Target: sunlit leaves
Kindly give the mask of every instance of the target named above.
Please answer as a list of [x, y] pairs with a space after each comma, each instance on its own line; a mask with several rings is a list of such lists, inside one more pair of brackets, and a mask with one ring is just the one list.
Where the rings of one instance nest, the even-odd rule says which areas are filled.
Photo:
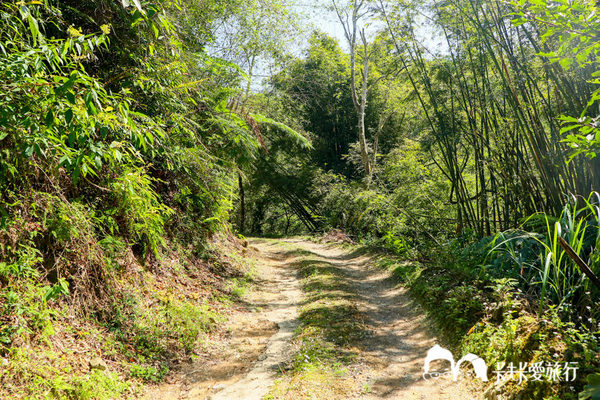
[[[596, 17], [598, 9], [595, 2], [562, 0], [554, 1], [551, 8], [545, 1], [537, 0], [526, 2], [518, 2], [519, 11], [517, 19], [523, 23], [526, 21], [535, 23], [541, 31], [541, 38], [549, 45], [555, 47], [555, 51], [538, 53], [539, 56], [547, 58], [552, 62], [558, 62], [563, 69], [584, 68], [591, 65], [598, 70], [598, 56], [600, 52], [600, 43], [597, 39], [600, 32], [600, 20]], [[579, 118], [563, 116], [561, 134], [569, 133], [564, 140], [573, 150], [571, 160], [580, 153], [590, 158], [595, 157], [600, 149], [600, 131], [597, 117], [588, 116], [589, 111], [596, 109], [600, 96], [600, 88], [592, 94], [586, 107], [582, 110]]]
[[144, 12], [142, 8], [142, 6], [139, 0], [121, 0], [121, 2], [124, 8], [129, 8], [131, 5], [132, 2], [133, 4], [138, 11], [142, 13]]
[[[10, 45], [13, 50], [0, 58], [0, 75], [3, 79], [4, 96], [0, 100], [0, 119], [7, 131], [20, 132], [15, 137], [21, 150], [20, 155], [26, 158], [39, 157], [41, 162], [60, 167], [70, 173], [75, 183], [90, 174], [97, 175], [103, 165], [135, 161], [141, 152], [151, 151], [157, 143], [154, 134], [161, 135], [162, 129], [151, 119], [140, 113], [131, 112], [129, 104], [133, 102], [125, 90], [120, 94], [109, 94], [97, 79], [87, 74], [81, 64], [82, 60], [91, 58], [95, 53], [108, 46], [107, 28], [102, 29], [102, 33], [85, 35], [70, 25], [70, 34], [63, 40], [42, 38], [36, 16], [44, 12], [44, 8], [35, 10], [20, 6], [18, 15], [5, 14], [5, 23], [12, 24], [13, 40], [24, 38], [21, 42], [5, 40], [3, 46]], [[18, 18], [35, 19], [26, 25], [22, 24]]]
[[270, 126], [282, 132], [287, 135], [291, 138], [300, 146], [308, 149], [312, 149], [312, 145], [311, 145], [309, 140], [300, 133], [286, 125], [282, 123], [276, 121], [272, 119], [259, 114], [251, 114], [252, 118], [257, 122], [262, 125], [266, 126]]

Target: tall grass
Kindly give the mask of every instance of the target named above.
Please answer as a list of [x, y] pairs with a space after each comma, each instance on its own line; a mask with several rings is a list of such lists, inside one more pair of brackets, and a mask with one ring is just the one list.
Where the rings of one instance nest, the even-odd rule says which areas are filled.
[[[563, 238], [586, 263], [594, 273], [598, 274], [600, 238], [600, 195], [594, 191], [589, 197], [571, 196], [565, 205], [561, 214], [557, 220], [547, 215], [543, 215], [546, 230], [540, 233], [520, 231], [515, 235], [505, 232], [497, 234], [491, 244], [488, 258], [497, 258], [500, 253], [504, 255], [519, 268], [519, 274], [526, 285], [533, 289], [539, 297], [539, 316], [543, 314], [544, 309], [548, 304], [578, 314], [585, 313], [591, 304], [593, 296], [598, 294], [598, 289], [590, 285], [590, 280], [560, 245], [559, 238]], [[524, 254], [533, 247], [540, 249], [537, 260], [528, 259]], [[517, 248], [516, 241], [521, 244]], [[533, 215], [530, 219], [538, 217]]]

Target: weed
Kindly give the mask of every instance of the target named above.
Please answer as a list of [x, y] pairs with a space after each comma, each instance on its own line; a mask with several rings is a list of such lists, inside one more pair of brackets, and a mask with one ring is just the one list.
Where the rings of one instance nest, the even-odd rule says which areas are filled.
[[98, 242], [102, 249], [104, 254], [107, 267], [111, 268], [118, 271], [121, 269], [121, 265], [119, 263], [124, 257], [125, 249], [126, 251], [126, 244], [121, 238], [110, 235], [108, 235]]
[[160, 382], [169, 371], [168, 367], [163, 365], [158, 368], [148, 365], [131, 364], [130, 367], [130, 374], [132, 377], [141, 379], [147, 382], [151, 382], [156, 383]]
[[241, 299], [245, 294], [247, 290], [248, 282], [244, 279], [232, 278], [232, 279], [229, 285], [230, 285], [230, 292], [232, 297], [236, 299]]
[[119, 178], [112, 182], [111, 187], [119, 203], [119, 209], [123, 218], [127, 221], [127, 227], [133, 239], [143, 247], [143, 256], [151, 252], [157, 255], [160, 247], [164, 245], [164, 227], [167, 217], [173, 214], [173, 210], [163, 204], [157, 194], [152, 187], [152, 179], [141, 169], [126, 169]]
[[114, 373], [104, 371], [94, 370], [89, 374], [75, 377], [71, 384], [73, 388], [70, 394], [69, 398], [74, 398], [84, 400], [93, 400], [114, 399], [129, 391], [132, 387], [131, 383], [126, 382], [118, 375]]

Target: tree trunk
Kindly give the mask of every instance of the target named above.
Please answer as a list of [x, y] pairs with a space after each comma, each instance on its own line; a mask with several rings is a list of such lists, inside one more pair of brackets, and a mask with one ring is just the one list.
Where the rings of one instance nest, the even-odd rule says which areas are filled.
[[369, 63], [369, 59], [367, 51], [367, 45], [366, 38], [363, 31], [361, 35], [363, 43], [364, 53], [363, 73], [362, 76], [363, 77], [361, 97], [358, 110], [359, 116], [359, 124], [358, 128], [360, 149], [367, 182], [370, 183], [372, 172], [371, 164], [369, 158], [365, 129], [365, 118], [367, 102], [368, 88]]
[[355, 0], [352, 9], [351, 26], [347, 12], [345, 21], [341, 11], [334, 0], [333, 4], [338, 17], [344, 29], [345, 35], [350, 48], [350, 71], [352, 98], [354, 106], [358, 114], [358, 129], [359, 145], [361, 153], [361, 158], [365, 172], [365, 176], [368, 183], [371, 177], [372, 171], [366, 139], [365, 118], [368, 90], [369, 58], [366, 37], [363, 29], [360, 34], [363, 43], [364, 55], [361, 94], [360, 99], [358, 98], [356, 80], [356, 46], [358, 22], [364, 2]]
[[239, 198], [240, 196], [240, 211], [239, 228], [239, 232], [242, 233], [244, 232], [245, 222], [245, 194], [243, 186], [243, 180], [242, 176], [240, 172], [238, 172]]

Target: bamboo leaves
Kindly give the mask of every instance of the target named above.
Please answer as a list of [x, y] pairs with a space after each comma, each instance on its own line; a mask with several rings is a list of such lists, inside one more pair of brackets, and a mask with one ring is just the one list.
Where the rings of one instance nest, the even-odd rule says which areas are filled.
[[139, 0], [121, 0], [121, 2], [124, 8], [128, 8], [130, 7], [132, 2], [136, 8], [140, 13], [144, 13], [144, 11], [141, 4]]
[[[535, 3], [528, 5], [520, 4], [522, 19], [536, 24], [541, 33], [541, 39], [545, 44], [555, 41], [558, 37], [560, 44], [555, 51], [549, 53], [539, 52], [539, 56], [548, 57], [551, 62], [558, 62], [564, 70], [571, 70], [576, 67], [589, 69], [593, 69], [593, 76], [597, 75], [599, 66], [597, 60], [600, 53], [600, 44], [597, 39], [600, 29], [600, 23], [596, 17], [597, 11], [597, 6], [595, 2], [561, 0], [557, 2], [556, 7], [549, 9], [544, 5]], [[589, 158], [596, 157], [600, 144], [600, 134], [597, 115], [600, 96], [600, 88], [589, 95], [589, 100], [584, 108], [580, 110], [581, 114], [578, 119], [568, 116], [561, 117], [563, 124], [562, 133], [572, 132], [563, 140], [574, 150], [569, 160], [574, 160], [578, 155], [582, 154]], [[590, 83], [595, 84], [599, 83], [590, 79]]]

